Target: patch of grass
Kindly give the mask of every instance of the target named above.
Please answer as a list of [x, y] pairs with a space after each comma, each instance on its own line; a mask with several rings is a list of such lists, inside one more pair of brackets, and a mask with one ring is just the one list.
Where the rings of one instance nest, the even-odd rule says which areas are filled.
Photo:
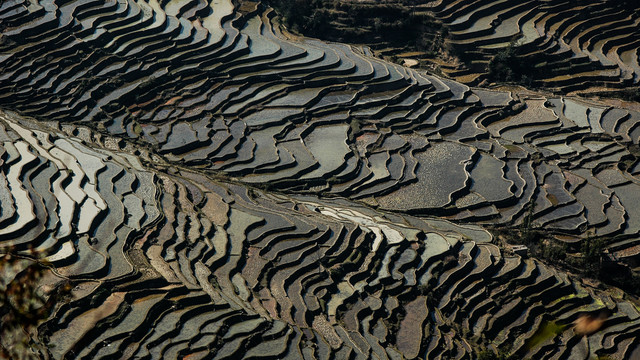
[[532, 349], [534, 348], [543, 342], [555, 337], [564, 331], [568, 326], [559, 324], [553, 321], [544, 321], [533, 336], [526, 342], [525, 347], [527, 349]]

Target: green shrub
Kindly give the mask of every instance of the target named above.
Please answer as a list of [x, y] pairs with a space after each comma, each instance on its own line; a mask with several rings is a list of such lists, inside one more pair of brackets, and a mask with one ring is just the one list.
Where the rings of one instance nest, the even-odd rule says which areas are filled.
[[537, 62], [522, 56], [518, 53], [518, 47], [516, 43], [512, 42], [505, 48], [496, 54], [489, 62], [487, 66], [487, 70], [488, 78], [494, 82], [502, 82], [522, 84], [529, 87], [534, 86], [535, 75], [530, 68], [530, 64], [534, 64]]
[[497, 353], [491, 350], [485, 348], [477, 354], [477, 359], [480, 360], [505, 360], [509, 359], [508, 355], [503, 352], [501, 352]]

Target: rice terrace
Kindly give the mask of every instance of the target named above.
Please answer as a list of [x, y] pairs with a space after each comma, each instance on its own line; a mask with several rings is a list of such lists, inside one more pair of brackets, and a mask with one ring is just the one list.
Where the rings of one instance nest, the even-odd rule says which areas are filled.
[[640, 359], [640, 2], [625, 0], [0, 0], [0, 359], [503, 359]]

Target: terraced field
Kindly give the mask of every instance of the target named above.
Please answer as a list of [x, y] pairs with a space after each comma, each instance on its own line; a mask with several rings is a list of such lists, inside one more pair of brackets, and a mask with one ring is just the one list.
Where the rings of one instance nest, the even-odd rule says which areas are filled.
[[[577, 248], [587, 239], [603, 239], [612, 258], [634, 261], [640, 248], [640, 112], [572, 97], [479, 89], [373, 58], [369, 49], [291, 35], [274, 21], [275, 12], [257, 2], [245, 2], [237, 9], [227, 0], [10, 0], [0, 3], [0, 248], [28, 256], [34, 248], [50, 269], [40, 285], [44, 291], [69, 278], [74, 286], [71, 295], [32, 336], [48, 344], [52, 359], [95, 358], [334, 359], [388, 358], [475, 359], [482, 349], [505, 351], [516, 359], [586, 359], [597, 355], [629, 360], [640, 356], [640, 312], [636, 298], [617, 289], [597, 285], [533, 258], [523, 258], [497, 246], [491, 229], [541, 228], [551, 238]], [[454, 3], [436, 5], [453, 14], [461, 29], [468, 22]], [[607, 315], [595, 330], [580, 331], [573, 322], [594, 319]], [[4, 272], [4, 282], [18, 275]]]
[[638, 45], [640, 44], [639, 9], [636, 3], [624, 0], [610, 1], [587, 1], [550, 0], [538, 1], [482, 0], [474, 1], [442, 0], [422, 4], [423, 11], [433, 11], [450, 30], [450, 46], [463, 56], [468, 66], [453, 67], [444, 65], [443, 71], [468, 85], [476, 85], [487, 78], [487, 66], [494, 55], [514, 46], [518, 60], [534, 85], [567, 93], [576, 92], [609, 91], [622, 88], [637, 87], [640, 73]]

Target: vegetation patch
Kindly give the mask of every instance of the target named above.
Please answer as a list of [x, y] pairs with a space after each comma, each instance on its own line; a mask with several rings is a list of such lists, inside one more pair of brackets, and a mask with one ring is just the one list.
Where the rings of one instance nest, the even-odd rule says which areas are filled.
[[[43, 294], [37, 286], [45, 274], [46, 268], [32, 257], [17, 255], [13, 250], [0, 255], [0, 359], [36, 359], [41, 358], [48, 348], [38, 337], [36, 327], [48, 319], [55, 308], [71, 290], [70, 284], [66, 282], [52, 290], [47, 294]], [[35, 251], [31, 251], [32, 255], [37, 255]]]
[[444, 41], [448, 33], [447, 28], [430, 12], [422, 11], [415, 6], [417, 2], [408, 0], [391, 2], [367, 2], [347, 0], [270, 0], [265, 3], [275, 8], [278, 13], [282, 15], [282, 22], [288, 29], [301, 34], [326, 40], [370, 45], [375, 50], [380, 50], [385, 55], [397, 59], [399, 54], [414, 51], [418, 52], [418, 57], [435, 58], [443, 49]]

